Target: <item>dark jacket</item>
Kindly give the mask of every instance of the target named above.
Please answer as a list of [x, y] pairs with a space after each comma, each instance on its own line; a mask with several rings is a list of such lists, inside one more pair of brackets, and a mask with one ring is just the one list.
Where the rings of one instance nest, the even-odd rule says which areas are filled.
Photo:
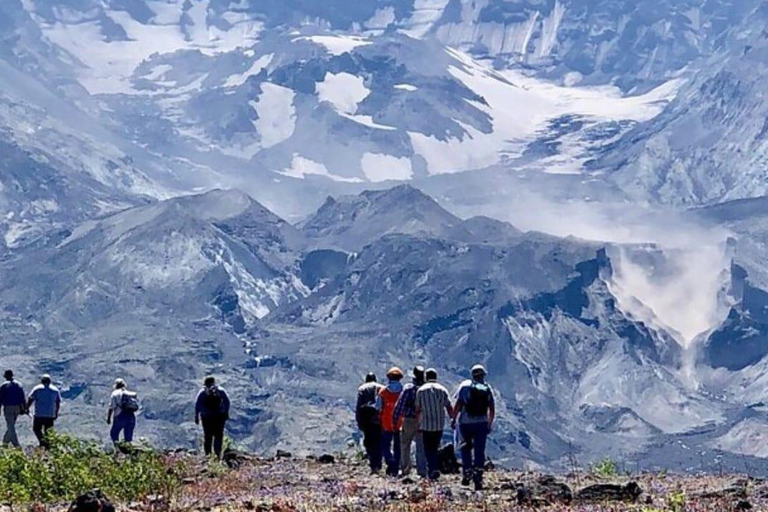
[[15, 380], [11, 380], [0, 385], [0, 406], [6, 406], [10, 407], [17, 406], [24, 408], [26, 404], [26, 396], [22, 385]]
[[196, 413], [202, 417], [210, 417], [220, 415], [228, 418], [230, 410], [230, 400], [226, 391], [222, 388], [216, 386], [216, 390], [220, 398], [219, 405], [216, 409], [212, 409], [207, 398], [208, 389], [204, 388], [198, 393], [196, 401]]
[[375, 382], [362, 384], [358, 389], [356, 407], [355, 411], [357, 424], [361, 428], [380, 423], [380, 418], [378, 412], [375, 407], [377, 396], [384, 386]]

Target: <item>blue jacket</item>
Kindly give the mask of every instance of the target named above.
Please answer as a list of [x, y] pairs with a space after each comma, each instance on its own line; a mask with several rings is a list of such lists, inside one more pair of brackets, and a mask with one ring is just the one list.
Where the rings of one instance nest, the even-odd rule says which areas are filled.
[[22, 385], [15, 380], [11, 380], [0, 385], [0, 406], [24, 406], [26, 403], [26, 396]]

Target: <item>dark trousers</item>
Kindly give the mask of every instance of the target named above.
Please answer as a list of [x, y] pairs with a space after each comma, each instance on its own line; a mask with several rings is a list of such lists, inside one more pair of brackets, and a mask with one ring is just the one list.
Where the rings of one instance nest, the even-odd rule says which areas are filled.
[[442, 438], [442, 431], [422, 431], [423, 442], [427, 461], [428, 473], [429, 477], [432, 478], [439, 474], [439, 451]]
[[113, 443], [118, 443], [122, 431], [124, 435], [124, 441], [130, 444], [133, 440], [133, 436], [136, 424], [136, 418], [134, 413], [124, 412], [114, 417], [112, 427], [110, 431], [110, 436]]
[[478, 422], [480, 423], [461, 424], [460, 428], [464, 443], [461, 448], [461, 455], [463, 470], [465, 474], [470, 473], [473, 469], [481, 471], [485, 468], [485, 456], [487, 440], [489, 433], [488, 422]]
[[55, 419], [53, 418], [34, 417], [33, 422], [33, 431], [35, 435], [38, 440], [41, 447], [48, 448], [49, 444], [46, 438], [49, 432], [54, 426]]
[[372, 472], [377, 472], [381, 470], [382, 464], [382, 430], [380, 425], [366, 425], [360, 427], [364, 437], [363, 442], [370, 467]]
[[397, 476], [400, 467], [401, 447], [401, 436], [400, 432], [396, 432], [384, 431], [382, 434], [382, 451], [383, 457], [387, 464], [387, 474], [393, 476]]
[[220, 459], [222, 454], [224, 433], [227, 418], [221, 415], [202, 416], [202, 423], [204, 434], [204, 451], [206, 456], [210, 456], [212, 452]]

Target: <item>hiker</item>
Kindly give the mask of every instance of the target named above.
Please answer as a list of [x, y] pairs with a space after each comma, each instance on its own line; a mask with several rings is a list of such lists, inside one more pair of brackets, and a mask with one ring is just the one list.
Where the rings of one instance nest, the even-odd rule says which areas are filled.
[[387, 466], [387, 476], [397, 476], [400, 468], [400, 431], [402, 427], [402, 419], [396, 423], [394, 419], [394, 410], [400, 395], [403, 389], [402, 380], [404, 376], [402, 370], [397, 367], [392, 367], [387, 373], [388, 382], [387, 386], [379, 391], [376, 406], [381, 414], [382, 440], [382, 453]]
[[416, 461], [417, 475], [427, 477], [427, 467], [422, 436], [419, 430], [418, 419], [416, 415], [416, 395], [418, 390], [424, 383], [424, 366], [416, 366], [413, 370], [413, 381], [405, 386], [396, 404], [394, 414], [394, 422], [398, 423], [402, 418], [401, 445], [401, 460], [400, 467], [402, 475], [408, 475], [412, 469], [411, 452], [411, 447], [414, 440], [416, 445]]
[[3, 410], [7, 428], [3, 438], [3, 444], [18, 447], [20, 446], [16, 430], [16, 423], [20, 415], [26, 414], [26, 396], [22, 385], [14, 379], [14, 375], [13, 371], [9, 369], [4, 372], [4, 377], [6, 382], [0, 385], [0, 406]]
[[124, 443], [131, 443], [133, 440], [133, 436], [136, 424], [136, 413], [140, 407], [136, 392], [132, 392], [127, 389], [126, 383], [123, 379], [117, 378], [114, 384], [114, 390], [111, 395], [110, 399], [110, 403], [107, 414], [107, 424], [111, 424], [110, 437], [113, 443], [117, 445], [119, 443], [121, 431], [124, 434]]
[[38, 440], [41, 447], [46, 448], [50, 447], [47, 437], [59, 416], [61, 401], [61, 394], [57, 387], [52, 384], [51, 375], [45, 374], [41, 378], [41, 383], [32, 390], [28, 398], [26, 409], [30, 410], [34, 404], [33, 431]]
[[369, 372], [365, 378], [365, 383], [358, 387], [355, 413], [358, 427], [363, 434], [363, 441], [372, 474], [378, 473], [382, 466], [382, 434], [380, 414], [376, 407], [377, 396], [384, 386], [378, 383], [375, 373]]
[[492, 388], [485, 381], [487, 372], [484, 366], [478, 364], [471, 368], [472, 381], [463, 384], [459, 391], [455, 409], [463, 442], [461, 446], [461, 454], [463, 473], [462, 485], [469, 485], [470, 481], [474, 482], [475, 490], [483, 490], [483, 475], [485, 467], [485, 455], [487, 440], [495, 418], [495, 401]]
[[225, 390], [217, 386], [214, 376], [205, 377], [203, 389], [197, 395], [195, 411], [195, 423], [200, 425], [201, 419], [204, 433], [204, 454], [209, 457], [213, 451], [217, 459], [221, 459], [225, 426], [229, 418], [230, 406], [230, 400]]
[[431, 367], [425, 371], [425, 384], [420, 387], [416, 395], [416, 413], [419, 420], [419, 429], [423, 438], [423, 442], [427, 461], [428, 477], [432, 480], [438, 479], [440, 475], [439, 468], [439, 452], [446, 415], [453, 419], [453, 409], [447, 389], [437, 382], [437, 371]]

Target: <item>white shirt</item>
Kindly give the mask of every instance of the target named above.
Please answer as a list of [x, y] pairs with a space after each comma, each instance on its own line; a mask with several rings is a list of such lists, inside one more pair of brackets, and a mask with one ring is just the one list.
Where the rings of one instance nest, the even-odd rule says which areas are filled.
[[112, 392], [110, 400], [110, 407], [113, 411], [113, 415], [116, 416], [120, 415], [122, 412], [122, 404], [123, 394], [127, 391], [124, 389], [117, 389]]

